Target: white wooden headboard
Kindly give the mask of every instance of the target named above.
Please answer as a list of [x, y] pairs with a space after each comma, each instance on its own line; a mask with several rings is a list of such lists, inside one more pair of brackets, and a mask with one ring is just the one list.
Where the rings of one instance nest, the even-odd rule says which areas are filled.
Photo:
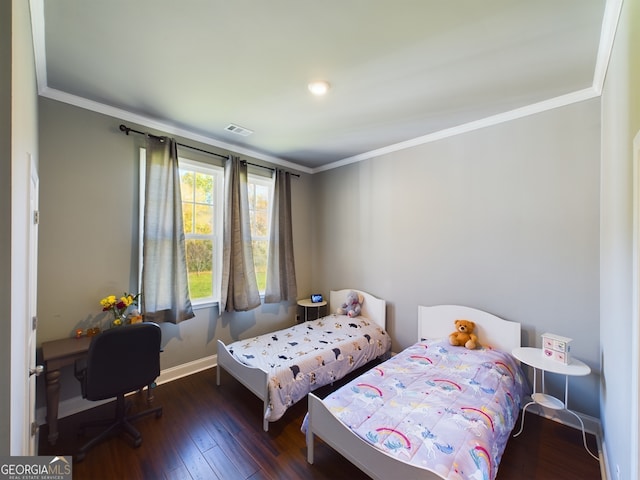
[[386, 304], [385, 300], [379, 299], [368, 293], [355, 289], [343, 289], [345, 290], [330, 291], [329, 314], [336, 313], [336, 310], [344, 303], [349, 292], [353, 290], [362, 295], [364, 299], [361, 309], [361, 316], [368, 318], [386, 330]]
[[481, 345], [510, 353], [513, 349], [521, 346], [521, 325], [516, 322], [507, 321], [487, 312], [469, 307], [453, 305], [439, 305], [435, 306], [418, 306], [418, 330], [419, 340], [427, 338], [447, 338], [455, 329], [454, 321], [458, 319], [472, 320], [476, 325], [474, 333], [478, 336], [478, 341]]

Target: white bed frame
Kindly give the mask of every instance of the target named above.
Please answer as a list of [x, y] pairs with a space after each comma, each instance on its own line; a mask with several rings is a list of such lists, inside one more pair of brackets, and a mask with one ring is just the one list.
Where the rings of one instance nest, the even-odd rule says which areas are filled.
[[[268, 432], [269, 421], [265, 418], [269, 403], [268, 392], [268, 372], [256, 367], [247, 366], [232, 356], [224, 342], [218, 339], [217, 360], [217, 385], [221, 385], [221, 369], [225, 370], [263, 401], [263, 430]], [[386, 302], [368, 293], [354, 289], [345, 289], [330, 292], [329, 309], [329, 314], [334, 313], [345, 301], [348, 293], [353, 290], [362, 295], [364, 299], [361, 309], [361, 316], [368, 318], [386, 330]]]
[[[311, 393], [307, 396], [309, 402], [306, 437], [307, 449], [307, 460], [312, 465], [314, 461], [314, 435], [318, 436], [326, 443], [350, 461], [373, 479], [386, 480], [392, 478], [430, 480], [443, 479], [437, 473], [400, 461], [386, 453], [373, 447], [350, 430], [328, 410], [320, 398]], [[521, 328], [519, 323], [506, 321], [486, 312], [464, 306], [445, 305], [427, 307], [418, 306], [418, 324], [419, 339], [446, 338], [454, 329], [454, 320], [459, 319], [467, 319], [476, 323], [476, 330], [480, 344], [511, 353], [510, 352], [521, 344]]]

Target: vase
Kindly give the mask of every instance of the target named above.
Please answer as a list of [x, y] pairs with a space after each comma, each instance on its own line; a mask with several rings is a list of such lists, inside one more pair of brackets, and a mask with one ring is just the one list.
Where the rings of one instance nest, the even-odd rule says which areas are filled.
[[127, 318], [125, 314], [123, 314], [114, 318], [112, 322], [112, 327], [117, 327], [125, 325], [127, 322]]

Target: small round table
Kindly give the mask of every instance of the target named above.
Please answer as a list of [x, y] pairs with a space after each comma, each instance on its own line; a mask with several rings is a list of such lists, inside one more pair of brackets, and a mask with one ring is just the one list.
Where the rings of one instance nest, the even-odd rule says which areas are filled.
[[[525, 411], [531, 405], [537, 404], [550, 409], [566, 411], [577, 418], [581, 426], [584, 447], [591, 456], [598, 460], [600, 459], [590, 451], [587, 445], [584, 423], [578, 414], [568, 408], [568, 380], [569, 376], [585, 376], [590, 374], [591, 370], [589, 366], [583, 362], [575, 358], [571, 357], [569, 363], [565, 364], [555, 360], [550, 359], [545, 356], [541, 348], [525, 347], [520, 347], [512, 350], [512, 355], [521, 362], [532, 367], [534, 371], [532, 401], [526, 404], [523, 409], [520, 430], [514, 436], [518, 436], [523, 431], [525, 418]], [[564, 401], [553, 396], [545, 393], [545, 372], [555, 373], [565, 376], [565, 386]], [[537, 370], [542, 371], [542, 391], [537, 393]]]
[[316, 316], [314, 319], [320, 318], [320, 308], [327, 306], [327, 301], [324, 300], [320, 302], [313, 302], [309, 299], [302, 299], [297, 301], [298, 306], [302, 307], [304, 311], [304, 322], [308, 321], [309, 317], [309, 310], [315, 308], [316, 310]]

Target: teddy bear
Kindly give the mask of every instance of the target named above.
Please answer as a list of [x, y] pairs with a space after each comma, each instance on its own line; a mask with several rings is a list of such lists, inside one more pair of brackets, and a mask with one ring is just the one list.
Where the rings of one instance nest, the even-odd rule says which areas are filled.
[[449, 335], [449, 341], [451, 345], [458, 346], [464, 346], [468, 349], [476, 349], [478, 337], [473, 332], [475, 328], [475, 323], [471, 321], [458, 319], [454, 321], [456, 329], [457, 330]]
[[365, 298], [359, 293], [352, 290], [347, 295], [346, 301], [337, 309], [336, 313], [340, 315], [346, 315], [351, 318], [359, 316], [361, 312], [361, 306]]

